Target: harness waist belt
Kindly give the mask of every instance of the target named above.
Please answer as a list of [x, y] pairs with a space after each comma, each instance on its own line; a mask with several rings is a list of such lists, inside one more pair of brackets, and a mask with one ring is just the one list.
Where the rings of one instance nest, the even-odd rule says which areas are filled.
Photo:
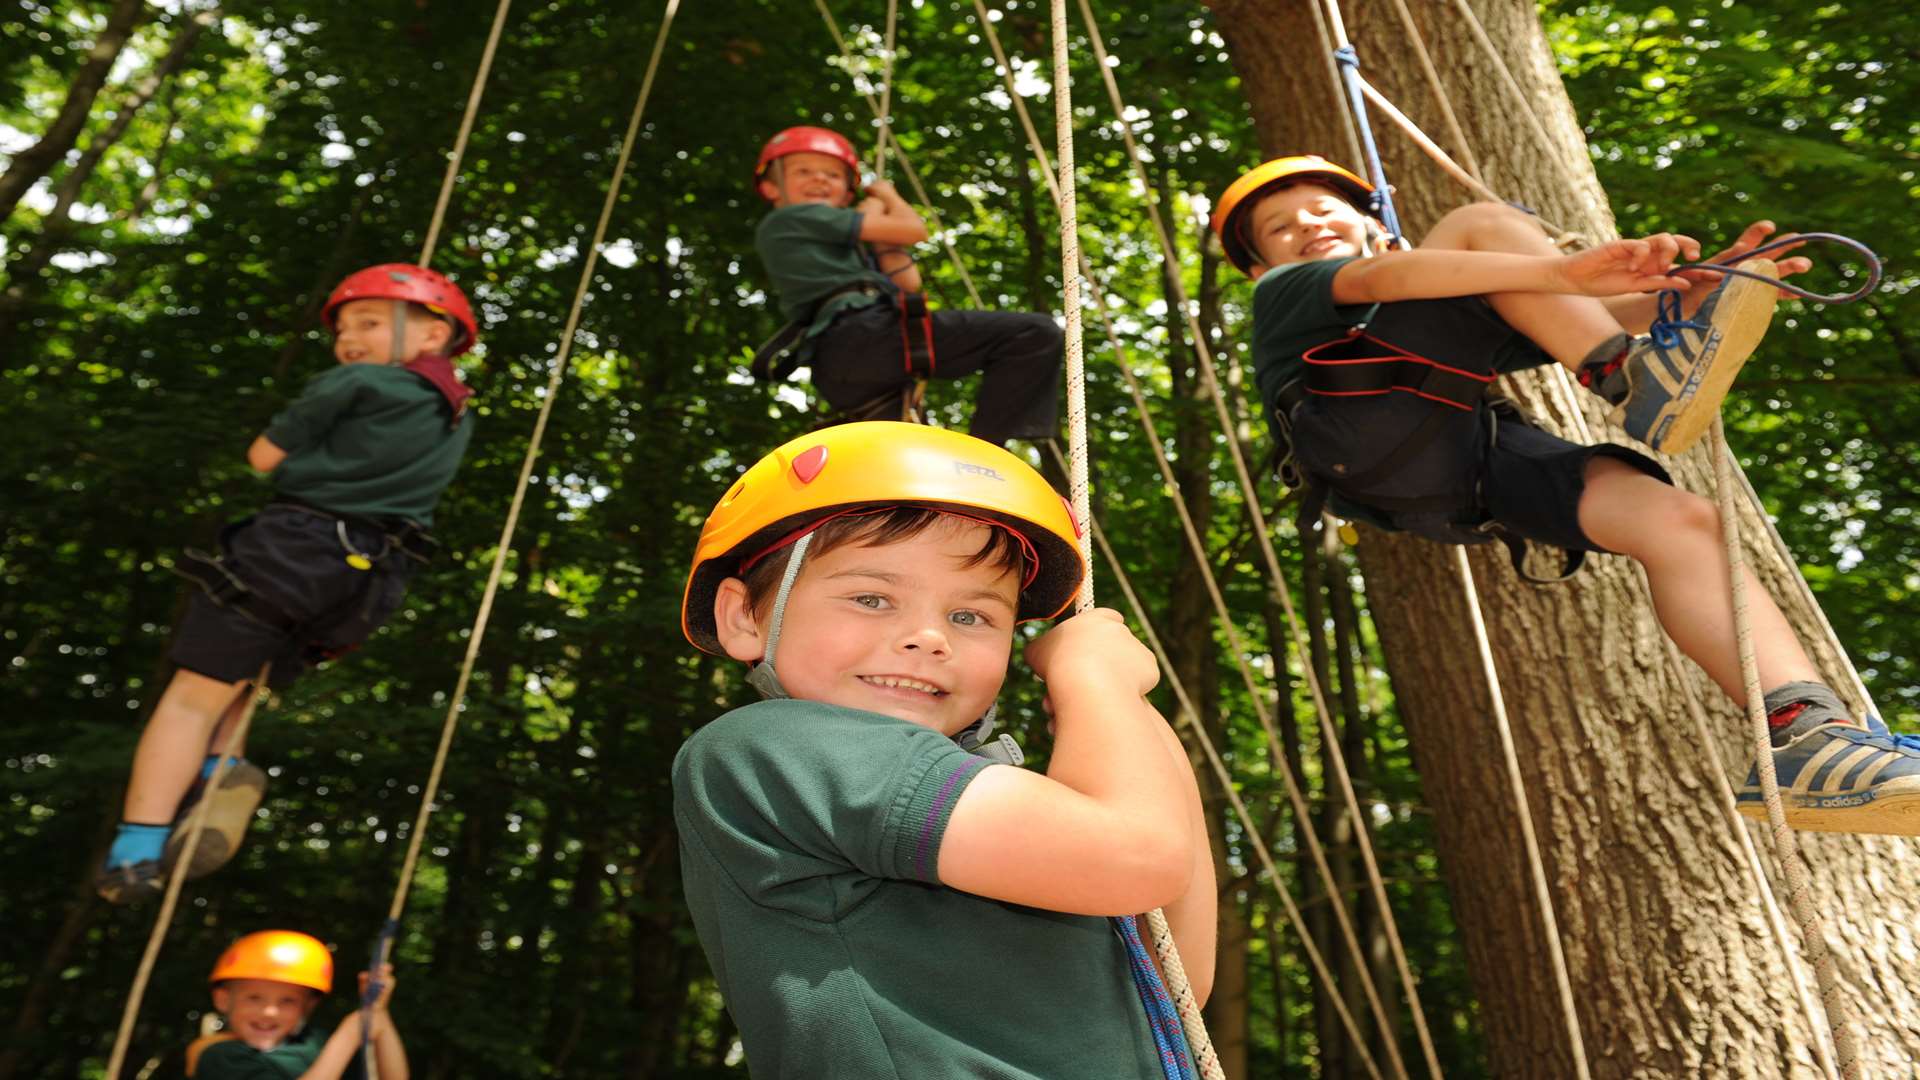
[[1312, 348], [1301, 355], [1305, 366], [1304, 382], [1307, 392], [1328, 396], [1360, 396], [1403, 391], [1468, 412], [1477, 407], [1495, 376], [1453, 367], [1406, 350], [1358, 330], [1347, 337]]

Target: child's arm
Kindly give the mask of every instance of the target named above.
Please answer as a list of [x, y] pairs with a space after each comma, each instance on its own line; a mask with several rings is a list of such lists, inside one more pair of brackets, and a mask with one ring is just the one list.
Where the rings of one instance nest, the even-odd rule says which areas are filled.
[[1335, 275], [1331, 284], [1334, 303], [1345, 305], [1482, 295], [1492, 293], [1529, 292], [1572, 294], [1602, 297], [1672, 288], [1686, 290], [1689, 283], [1666, 273], [1681, 253], [1680, 238], [1661, 233], [1647, 239], [1614, 241], [1570, 255], [1536, 255], [1447, 249], [1396, 251], [1347, 263]]
[[[1215, 972], [1218, 930], [1218, 887], [1199, 789], [1186, 750], [1171, 727], [1163, 727], [1163, 740], [1179, 771], [1187, 780], [1185, 793], [1192, 833], [1193, 859], [1192, 877], [1184, 895], [1162, 907], [1196, 1000], [1202, 1007], [1208, 1001]], [[1143, 939], [1151, 940], [1143, 917], [1139, 926]], [[1155, 965], [1160, 966], [1157, 952], [1152, 953]]]
[[[409, 1072], [403, 1046], [388, 1009], [395, 982], [392, 965], [383, 965], [380, 994], [372, 1006], [357, 1010], [333, 1032], [312, 1065], [302, 1074], [299, 1080], [338, 1080], [361, 1050], [363, 1044], [362, 1025], [371, 1024], [373, 1049], [379, 1074], [382, 1080], [408, 1080]], [[363, 999], [368, 974], [364, 970], [358, 975]]]
[[271, 473], [280, 466], [288, 455], [286, 451], [272, 442], [267, 435], [263, 434], [256, 437], [247, 452], [247, 460], [251, 469], [262, 474]]
[[1027, 647], [1027, 661], [1046, 682], [1057, 736], [1046, 775], [1009, 767], [985, 767], [955, 804], [938, 852], [938, 878], [946, 885], [976, 894], [1050, 910], [1093, 915], [1127, 915], [1176, 902], [1186, 896], [1195, 876], [1194, 783], [1184, 760], [1167, 751], [1168, 725], [1142, 697], [1159, 679], [1155, 661], [1113, 610], [1098, 608], [1065, 621]]
[[858, 206], [862, 216], [859, 238], [873, 249], [879, 270], [888, 276], [905, 292], [916, 293], [922, 290], [921, 278], [908, 247], [927, 239], [929, 234], [924, 222], [913, 207], [902, 199], [893, 185], [885, 181], [876, 181], [867, 187], [869, 197]]

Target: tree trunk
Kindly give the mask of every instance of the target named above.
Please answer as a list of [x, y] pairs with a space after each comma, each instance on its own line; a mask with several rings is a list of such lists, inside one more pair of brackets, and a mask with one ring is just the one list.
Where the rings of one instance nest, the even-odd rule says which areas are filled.
[[[1744, 719], [1693, 666], [1673, 667], [1636, 570], [1627, 560], [1599, 557], [1574, 583], [1541, 589], [1519, 582], [1496, 551], [1471, 552], [1567, 958], [1589, 1066], [1595, 1077], [1816, 1076], [1811, 1034], [1719, 806], [1713, 770], [1742, 776], [1751, 758]], [[1496, 1076], [1573, 1076], [1571, 1052], [1490, 717], [1490, 706], [1450, 550], [1418, 539], [1367, 531], [1359, 552], [1389, 669], [1419, 761]], [[1531, 2], [1482, 0], [1480, 14], [1555, 145], [1541, 148], [1452, 5], [1410, 4], [1491, 186], [1592, 239], [1612, 235], [1611, 217]], [[1920, 1004], [1905, 990], [1920, 974], [1906, 941], [1920, 891], [1920, 867], [1899, 840], [1802, 835], [1831, 941], [1866, 1024], [1865, 1055], [1877, 1076], [1907, 1075], [1920, 1048]], [[1309, 4], [1270, 0], [1214, 0], [1267, 154], [1318, 152], [1339, 160], [1351, 156]], [[1446, 135], [1389, 3], [1365, 0], [1346, 4], [1347, 26], [1372, 82], [1438, 138]], [[1414, 237], [1467, 197], [1394, 130], [1375, 127], [1404, 222]], [[1579, 438], [1581, 414], [1598, 439], [1609, 437], [1591, 399], [1573, 400], [1542, 375], [1527, 375], [1509, 389], [1547, 426]], [[1749, 560], [1797, 627], [1819, 627], [1751, 511], [1743, 513]], [[1699, 450], [1673, 464], [1683, 487], [1711, 492], [1710, 460]], [[1685, 703], [1688, 692], [1706, 705], [1716, 745], [1698, 748]], [[1828, 642], [1807, 643], [1844, 698], [1854, 696]]]

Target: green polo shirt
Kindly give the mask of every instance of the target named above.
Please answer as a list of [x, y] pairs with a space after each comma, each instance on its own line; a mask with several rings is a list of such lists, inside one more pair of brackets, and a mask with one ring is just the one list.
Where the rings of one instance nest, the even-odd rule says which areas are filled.
[[1001, 1080], [1058, 1080], [1063, 1077], [1156, 1080], [1164, 1075], [1121, 943], [1104, 918], [1063, 914], [990, 900], [939, 885], [938, 854], [953, 805], [984, 768], [1009, 768], [969, 754], [935, 731], [886, 716], [806, 701], [760, 702], [728, 713], [696, 733], [675, 757], [673, 779], [684, 888], [701, 942], [742, 1037], [751, 1074], [758, 1079], [992, 1077]]
[[[296, 1080], [312, 1066], [324, 1047], [330, 1033], [310, 1027], [269, 1051], [256, 1050], [229, 1032], [201, 1038], [188, 1050], [186, 1075], [193, 1080]], [[357, 1054], [342, 1074], [342, 1080], [361, 1080], [365, 1074]]]
[[797, 204], [773, 210], [762, 220], [756, 231], [756, 246], [785, 317], [789, 322], [801, 320], [818, 301], [846, 285], [867, 284], [879, 289], [879, 295], [845, 294], [822, 306], [811, 318], [807, 337], [818, 336], [841, 312], [867, 306], [898, 291], [890, 279], [876, 269], [867, 248], [859, 239], [862, 216], [857, 210], [818, 204]]
[[265, 436], [289, 455], [271, 476], [278, 493], [336, 512], [366, 516], [404, 518], [431, 526], [433, 509], [457, 470], [476, 423], [471, 411], [457, 427], [450, 427], [446, 401], [432, 383], [402, 367], [371, 364], [343, 364], [312, 378], [301, 395], [271, 421]]

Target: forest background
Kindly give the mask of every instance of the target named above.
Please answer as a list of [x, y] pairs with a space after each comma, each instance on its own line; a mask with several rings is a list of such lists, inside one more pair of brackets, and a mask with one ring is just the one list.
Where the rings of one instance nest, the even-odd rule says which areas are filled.
[[[241, 459], [248, 440], [329, 358], [314, 313], [328, 286], [351, 268], [416, 254], [494, 5], [417, 0], [333, 4], [6, 0], [0, 10], [0, 164], [0, 242], [0, 516], [0, 715], [7, 717], [0, 893], [0, 1077], [98, 1076], [153, 913], [98, 904], [85, 885], [111, 827], [133, 740], [165, 677], [164, 643], [185, 591], [164, 566], [266, 496]], [[748, 698], [731, 667], [698, 655], [677, 635], [677, 605], [699, 520], [740, 467], [813, 421], [804, 383], [772, 392], [745, 376], [744, 353], [777, 325], [753, 255], [752, 156], [768, 133], [794, 123], [824, 123], [873, 141], [860, 87], [876, 72], [884, 3], [837, 4], [859, 55], [850, 72], [809, 4], [690, 2], [677, 18], [507, 568], [397, 951], [396, 1015], [422, 1077], [734, 1076], [745, 1068], [680, 899], [666, 765], [692, 728]], [[1896, 731], [1920, 727], [1914, 595], [1920, 584], [1920, 318], [1913, 311], [1917, 16], [1905, 9], [1751, 3], [1695, 11], [1634, 2], [1541, 7], [1622, 234], [1679, 228], [1714, 244], [1756, 217], [1868, 238], [1891, 265], [1882, 293], [1849, 309], [1790, 304], [1728, 405], [1731, 442]], [[135, 1031], [133, 1063], [171, 1077], [206, 1008], [205, 971], [234, 935], [274, 925], [306, 929], [338, 945], [343, 969], [357, 966], [384, 918], [410, 821], [659, 12], [645, 4], [567, 0], [514, 11], [435, 260], [477, 299], [485, 342], [464, 373], [480, 394], [474, 446], [437, 519], [448, 554], [414, 581], [407, 610], [361, 651], [306, 678], [259, 717], [250, 755], [273, 772], [264, 813], [235, 864], [189, 892]], [[1188, 434], [1210, 420], [1145, 214], [1084, 43], [1075, 50], [1081, 227], [1136, 373], [1146, 381], [1257, 667], [1281, 671], [1287, 748], [1320, 794], [1320, 750], [1296, 665], [1267, 653], [1270, 613], [1223, 441]], [[968, 2], [903, 3], [893, 127], [989, 306], [1058, 310], [1058, 226]], [[1303, 553], [1285, 525], [1278, 536], [1312, 623], [1322, 677], [1353, 701], [1345, 735], [1365, 763], [1361, 789], [1448, 1076], [1485, 1075], [1482, 1030], [1416, 770], [1350, 552]], [[1260, 156], [1229, 50], [1205, 8], [1137, 1], [1099, 6], [1103, 34], [1183, 256], [1182, 273], [1236, 391], [1250, 451], [1266, 446], [1244, 367], [1245, 289], [1204, 242], [1204, 202]], [[1173, 610], [1185, 550], [1109, 351], [1089, 332], [1089, 391], [1097, 512], [1155, 619]], [[1231, 845], [1220, 878], [1242, 940], [1247, 1076], [1329, 1075], [1324, 1004], [1243, 852]], [[1291, 830], [1231, 658], [1209, 647], [1240, 783], [1290, 869]], [[1047, 118], [1045, 5], [992, 5], [1024, 98]], [[94, 44], [126, 37], [66, 140], [59, 120]], [[1014, 678], [1003, 706], [1015, 732], [1043, 760], [1045, 729], [1030, 680]], [[921, 258], [938, 300], [965, 304], [959, 279], [930, 244]], [[966, 389], [934, 384], [938, 421], [964, 423]], [[1394, 63], [1400, 42], [1358, 39], [1371, 65]], [[1305, 878], [1288, 884], [1311, 914], [1328, 898]], [[1325, 75], [1303, 48], [1302, 83]]]

